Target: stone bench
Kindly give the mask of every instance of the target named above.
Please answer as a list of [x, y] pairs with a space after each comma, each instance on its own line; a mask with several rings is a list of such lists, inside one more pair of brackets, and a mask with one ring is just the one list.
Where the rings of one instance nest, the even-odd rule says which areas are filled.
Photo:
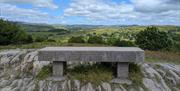
[[135, 47], [45, 47], [47, 48], [40, 49], [38, 55], [38, 60], [41, 61], [52, 61], [53, 63], [53, 76], [56, 77], [62, 77], [64, 72], [63, 67], [65, 62], [73, 61], [77, 61], [94, 62], [116, 62], [117, 64], [117, 78], [128, 78], [129, 67], [129, 63], [132, 62], [136, 62], [136, 63], [145, 61], [144, 60], [144, 51], [139, 48]]

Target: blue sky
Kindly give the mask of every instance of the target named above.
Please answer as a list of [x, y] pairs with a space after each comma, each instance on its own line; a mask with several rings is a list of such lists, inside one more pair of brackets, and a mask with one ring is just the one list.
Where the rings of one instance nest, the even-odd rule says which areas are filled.
[[180, 25], [180, 0], [0, 0], [0, 17], [3, 18], [14, 21], [18, 21], [34, 23], [38, 23], [59, 24], [79, 24], [100, 25], [121, 25], [119, 24], [128, 25], [136, 24], [141, 25]]

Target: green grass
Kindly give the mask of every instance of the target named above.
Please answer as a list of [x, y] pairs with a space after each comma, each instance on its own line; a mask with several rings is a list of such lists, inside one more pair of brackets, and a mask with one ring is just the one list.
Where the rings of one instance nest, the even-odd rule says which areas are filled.
[[180, 84], [179, 82], [176, 86], [180, 89]]
[[35, 43], [26, 44], [12, 45], [8, 45], [4, 46], [2, 45], [0, 46], [0, 50], [13, 49], [18, 49], [16, 48], [25, 49], [32, 49], [33, 47], [33, 49], [46, 47], [49, 46], [60, 46], [61, 44], [62, 43], [52, 42], [37, 42]]
[[173, 63], [180, 64], [180, 54], [178, 51], [177, 53], [175, 52], [161, 51], [145, 51], [145, 57], [146, 55], [145, 61], [148, 62], [160, 62], [169, 63]]
[[112, 67], [110, 67], [100, 64], [80, 64], [76, 66], [72, 69], [69, 69], [68, 71], [68, 75], [70, 79], [77, 79], [81, 81], [83, 83], [91, 82], [92, 83], [96, 85], [102, 84], [100, 83], [103, 82], [108, 82], [112, 80], [113, 76], [113, 72], [114, 72]]
[[140, 68], [140, 65], [134, 64], [135, 63], [130, 63], [129, 66], [130, 67], [129, 70], [129, 77], [131, 81], [132, 79], [133, 84], [135, 84], [139, 86], [140, 85], [142, 85], [142, 81], [143, 79], [142, 78], [144, 77], [142, 72]]
[[130, 63], [129, 66], [129, 78], [132, 82], [132, 84], [130, 85], [125, 85], [127, 84], [123, 85], [127, 87], [125, 88], [129, 88], [132, 87], [137, 89], [138, 91], [139, 87], [141, 87], [145, 89], [145, 91], [148, 91], [146, 87], [144, 86], [143, 81], [144, 76], [141, 70], [141, 69], [140, 65], [132, 63]]
[[[86, 83], [90, 82], [96, 85], [100, 85], [103, 82], [110, 82], [114, 77], [115, 79], [115, 65], [109, 65], [109, 63], [105, 64], [101, 63], [102, 64], [98, 63], [91, 64], [89, 63], [85, 63], [83, 64], [79, 64], [76, 66], [72, 68], [68, 68], [66, 71], [67, 74], [66, 74], [68, 78], [72, 80], [76, 79], [81, 81], [82, 84], [86, 84]], [[132, 63], [131, 62], [130, 67], [129, 79], [132, 80], [134, 86], [142, 86], [142, 82], [143, 74], [141, 73], [140, 66]], [[52, 75], [52, 67], [50, 66], [44, 66], [41, 70], [36, 77], [37, 80], [43, 80]]]
[[[114, 78], [116, 77], [114, 75], [115, 71], [115, 66], [111, 66], [106, 64], [95, 63], [95, 64], [86, 63], [84, 64], [79, 64], [76, 66], [72, 68], [68, 68], [66, 74], [68, 78], [73, 80], [74, 79], [80, 80], [82, 84], [86, 84], [86, 83], [90, 82], [96, 85], [100, 85], [103, 82], [109, 82]], [[142, 82], [143, 74], [141, 73], [140, 66], [131, 63], [130, 66], [130, 68], [129, 79], [132, 80], [133, 84], [136, 86], [141, 86], [142, 84]], [[52, 75], [52, 67], [50, 66], [44, 66], [41, 70], [36, 77], [37, 80], [43, 80]]]
[[88, 46], [93, 46], [91, 47], [96, 46], [104, 46], [104, 47], [109, 45], [99, 44], [95, 44], [81, 43], [68, 43], [54, 42], [37, 42], [33, 43], [27, 44], [11, 45], [4, 45], [6, 46], [0, 45], [0, 50], [15, 49], [19, 49], [17, 48], [22, 49], [37, 49], [45, 47], [51, 47], [54, 46], [52, 47], [65, 46], [75, 46], [79, 47]]
[[[114, 78], [115, 68], [114, 66], [99, 64], [80, 64], [74, 67], [74, 68], [66, 70], [68, 71], [67, 73], [69, 78], [72, 79], [77, 79], [81, 81], [83, 83], [85, 83], [90, 82], [96, 84], [94, 85], [98, 85], [102, 83], [103, 82], [108, 82], [112, 80]], [[130, 63], [130, 68], [129, 79], [132, 80], [134, 86], [140, 86], [144, 85], [142, 83], [142, 78], [144, 77], [142, 72], [141, 71], [140, 66], [136, 64]]]
[[41, 70], [36, 77], [37, 80], [43, 80], [50, 76], [51, 76], [52, 72], [52, 67], [50, 66], [44, 66]]

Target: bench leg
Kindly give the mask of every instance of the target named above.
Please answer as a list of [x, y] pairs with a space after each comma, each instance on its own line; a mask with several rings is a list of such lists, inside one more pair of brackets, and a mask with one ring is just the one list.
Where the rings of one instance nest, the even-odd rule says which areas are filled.
[[131, 82], [128, 78], [129, 70], [129, 63], [127, 62], [118, 62], [117, 65], [117, 78], [115, 78], [110, 82], [115, 83], [126, 84], [130, 84], [128, 85], [132, 84], [132, 80]]
[[118, 62], [117, 65], [117, 78], [128, 78], [129, 70], [129, 63], [127, 62]]
[[64, 69], [63, 65], [64, 67], [64, 62], [58, 61], [53, 61], [53, 76], [56, 77], [63, 77], [64, 70], [63, 67]]

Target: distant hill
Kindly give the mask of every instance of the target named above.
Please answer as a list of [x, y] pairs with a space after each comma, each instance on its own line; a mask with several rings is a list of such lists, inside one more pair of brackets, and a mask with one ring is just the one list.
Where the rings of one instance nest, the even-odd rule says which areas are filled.
[[45, 24], [41, 24], [27, 23], [21, 22], [17, 22], [17, 26], [18, 25], [24, 29], [25, 30], [29, 32], [33, 32], [42, 31], [48, 31], [52, 29], [53, 29], [55, 28], [51, 25]]
[[[50, 24], [29, 23], [21, 22], [15, 22], [25, 30], [29, 32], [47, 31], [57, 29], [65, 29], [70, 31], [85, 30], [89, 30], [106, 29], [104, 30], [108, 29], [110, 30], [113, 29], [125, 29], [137, 31], [138, 30], [143, 30], [148, 26], [134, 25], [70, 25], [54, 24], [50, 25]], [[153, 25], [156, 26], [161, 30], [166, 31], [174, 31], [178, 32], [176, 31], [180, 32], [180, 26], [166, 25]]]
[[73, 30], [71, 31], [76, 30], [89, 30], [96, 29], [109, 28], [123, 28], [131, 26], [139, 26], [137, 25], [61, 25], [60, 25], [57, 24], [52, 26], [59, 27], [63, 28], [61, 27], [68, 29], [69, 30]]

